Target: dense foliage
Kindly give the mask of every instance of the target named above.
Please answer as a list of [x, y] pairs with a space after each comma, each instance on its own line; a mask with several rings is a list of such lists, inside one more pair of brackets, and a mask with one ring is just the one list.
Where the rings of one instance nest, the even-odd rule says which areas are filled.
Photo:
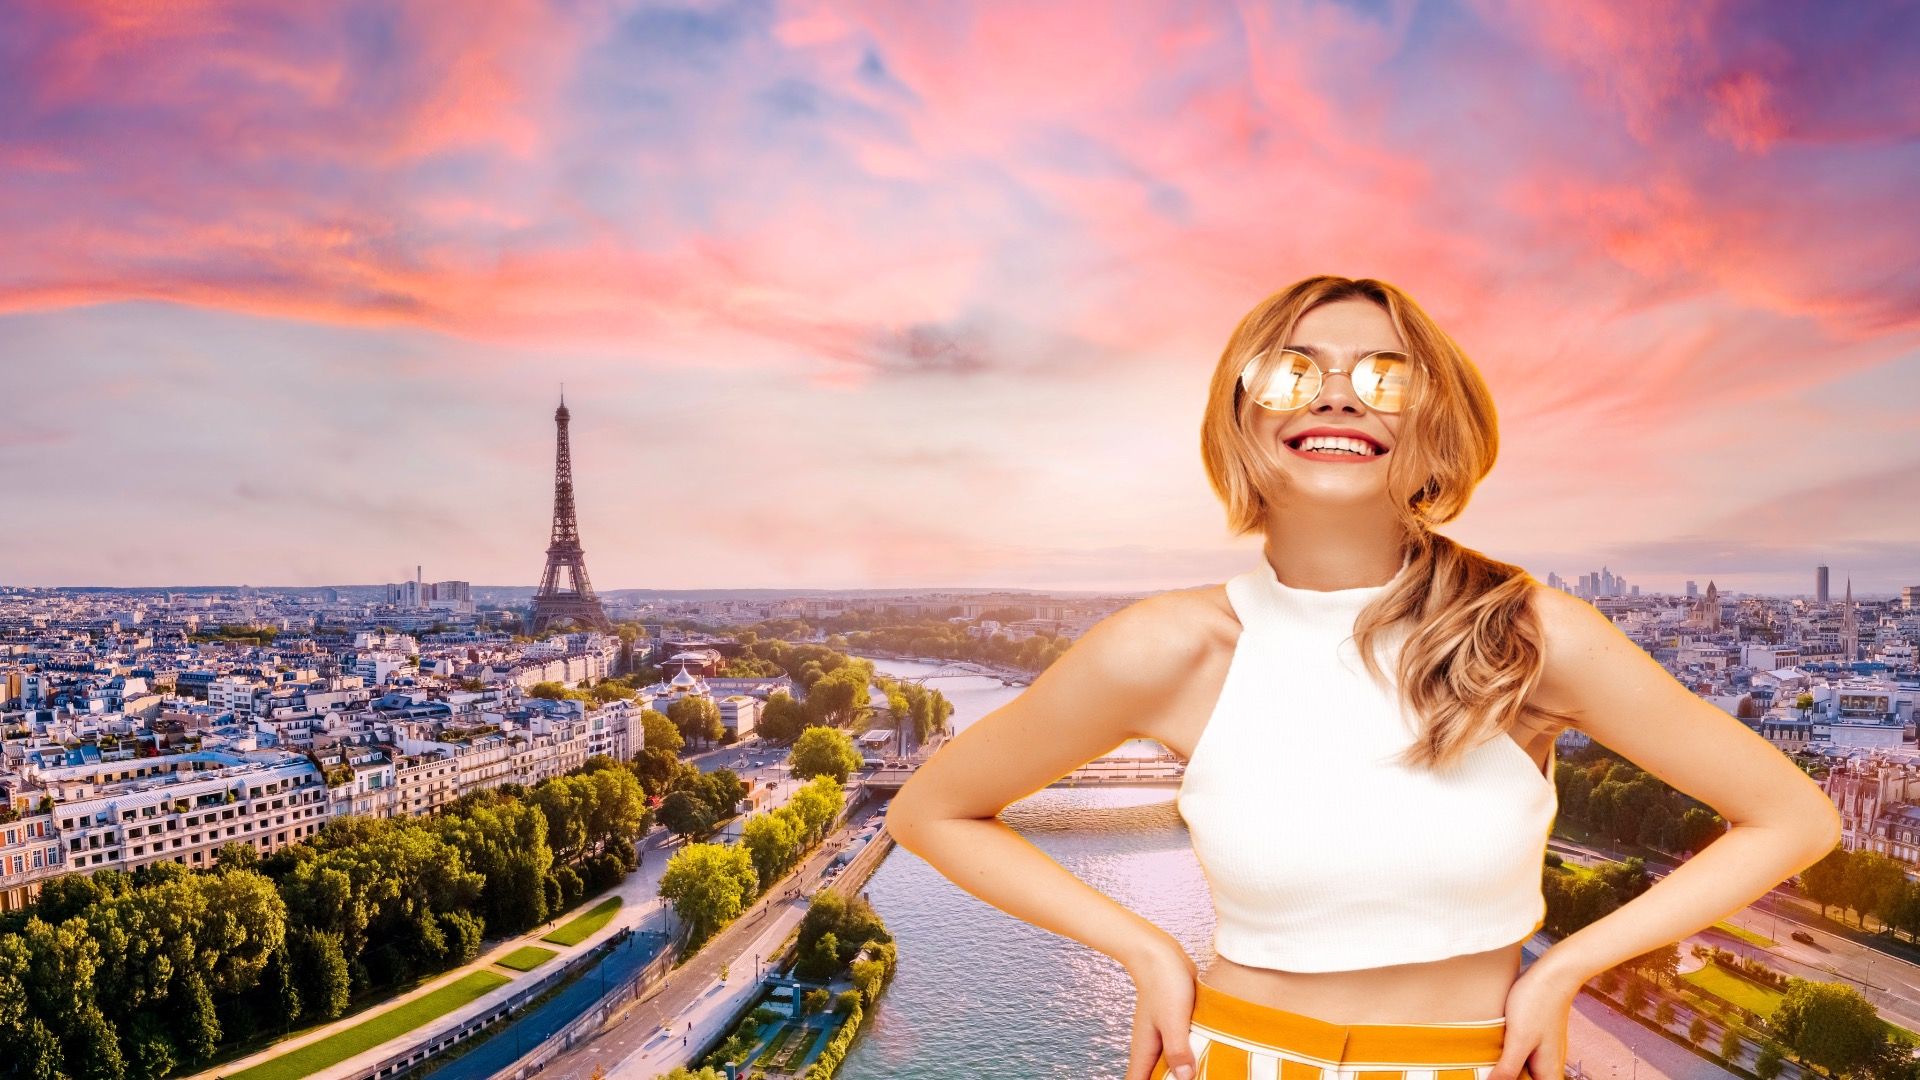
[[0, 1061], [6, 1074], [30, 1077], [147, 1078], [165, 1076], [181, 1064], [200, 1063], [256, 1038], [341, 1016], [354, 998], [378, 994], [475, 958], [486, 934], [508, 935], [535, 927], [588, 892], [615, 884], [638, 863], [634, 843], [653, 822], [636, 772], [598, 756], [580, 770], [527, 788], [517, 785], [467, 795], [436, 815], [414, 818], [333, 817], [313, 837], [260, 858], [249, 845], [227, 845], [211, 870], [193, 871], [171, 862], [50, 878], [35, 905], [0, 922], [0, 1043], [12, 1048]]
[[661, 880], [660, 892], [690, 931], [688, 951], [696, 950], [711, 934], [740, 914], [771, 883], [786, 873], [802, 856], [823, 838], [844, 807], [844, 795], [839, 784], [828, 777], [817, 777], [802, 787], [781, 807], [750, 819], [743, 826], [740, 844], [688, 843], [670, 858]]

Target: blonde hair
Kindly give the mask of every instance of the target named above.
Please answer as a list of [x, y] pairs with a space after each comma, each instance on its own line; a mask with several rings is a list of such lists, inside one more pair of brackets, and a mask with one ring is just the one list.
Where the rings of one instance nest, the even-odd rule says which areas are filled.
[[1225, 504], [1234, 536], [1261, 531], [1276, 499], [1290, 484], [1272, 449], [1249, 437], [1246, 421], [1260, 407], [1241, 390], [1238, 375], [1249, 359], [1286, 342], [1302, 314], [1322, 304], [1350, 298], [1368, 299], [1385, 309], [1414, 363], [1413, 383], [1388, 466], [1387, 487], [1406, 537], [1409, 565], [1395, 586], [1370, 602], [1356, 617], [1354, 640], [1373, 679], [1385, 679], [1373, 648], [1389, 627], [1407, 627], [1395, 674], [1404, 707], [1424, 725], [1401, 759], [1406, 764], [1440, 769], [1529, 714], [1564, 726], [1572, 717], [1528, 701], [1542, 674], [1541, 632], [1529, 599], [1537, 581], [1520, 566], [1494, 560], [1432, 530], [1462, 513], [1476, 484], [1492, 469], [1498, 449], [1497, 417], [1490, 393], [1468, 356], [1403, 291], [1382, 281], [1323, 275], [1307, 278], [1262, 300], [1235, 327], [1213, 375], [1202, 425], [1201, 450], [1209, 481]]

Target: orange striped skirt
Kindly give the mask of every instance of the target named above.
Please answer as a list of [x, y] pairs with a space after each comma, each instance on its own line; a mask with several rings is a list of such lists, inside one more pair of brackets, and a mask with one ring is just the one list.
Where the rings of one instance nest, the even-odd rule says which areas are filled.
[[[1189, 1041], [1198, 1063], [1193, 1080], [1485, 1080], [1502, 1053], [1505, 1018], [1466, 1022], [1407, 1024], [1339, 1024], [1242, 999], [1198, 981]], [[1150, 1080], [1172, 1080], [1167, 1062], [1161, 1057], [1149, 1074]]]

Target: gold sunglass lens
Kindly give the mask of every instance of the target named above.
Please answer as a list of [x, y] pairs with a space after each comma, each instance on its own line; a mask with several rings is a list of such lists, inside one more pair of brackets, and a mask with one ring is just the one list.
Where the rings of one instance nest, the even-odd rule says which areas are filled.
[[1302, 354], [1283, 350], [1275, 352], [1264, 352], [1251, 358], [1243, 368], [1240, 377], [1242, 388], [1263, 408], [1280, 411], [1296, 409], [1310, 402], [1319, 390], [1322, 375], [1311, 359]]
[[1387, 352], [1373, 354], [1361, 362], [1354, 371], [1352, 377], [1356, 394], [1369, 408], [1388, 413], [1400, 413], [1409, 399], [1412, 388], [1412, 364], [1405, 354]]

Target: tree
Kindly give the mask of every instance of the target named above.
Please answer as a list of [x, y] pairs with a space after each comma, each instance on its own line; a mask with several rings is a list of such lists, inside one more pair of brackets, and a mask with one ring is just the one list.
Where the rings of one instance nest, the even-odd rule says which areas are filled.
[[1847, 890], [1855, 907], [1863, 913], [1870, 913], [1885, 923], [1891, 922], [1909, 884], [1902, 864], [1878, 852], [1862, 850], [1853, 853], [1847, 862]]
[[1801, 892], [1821, 905], [1823, 915], [1828, 907], [1845, 902], [1847, 896], [1848, 864], [1852, 854], [1838, 846], [1800, 873]]
[[837, 784], [845, 783], [849, 775], [861, 765], [861, 757], [848, 734], [837, 729], [821, 727], [811, 727], [801, 733], [789, 754], [789, 765], [795, 778], [808, 778], [830, 775]]
[[678, 725], [666, 715], [650, 708], [642, 711], [640, 718], [643, 735], [643, 747], [647, 750], [659, 750], [676, 757], [685, 745], [686, 740]]
[[699, 739], [710, 744], [724, 733], [725, 729], [718, 706], [712, 699], [703, 695], [689, 694], [670, 703], [666, 714], [687, 741]]
[[798, 737], [807, 725], [808, 714], [804, 706], [784, 691], [775, 691], [769, 697], [762, 711], [758, 725], [760, 734], [767, 739], [788, 742]]
[[803, 826], [803, 834], [810, 843], [824, 836], [831, 823], [837, 819], [845, 804], [845, 796], [840, 784], [829, 777], [823, 776], [814, 778], [794, 793], [783, 809], [791, 810]]
[[465, 814], [444, 814], [437, 819], [448, 842], [461, 851], [468, 865], [484, 879], [478, 909], [486, 924], [501, 934], [523, 931], [544, 923], [550, 915], [542, 882], [554, 864], [555, 854], [550, 846], [551, 818], [538, 805], [500, 796], [487, 804], [475, 803]]
[[741, 844], [749, 853], [760, 881], [769, 885], [786, 872], [801, 849], [803, 824], [783, 806], [779, 810], [749, 818], [742, 827]]
[[329, 1020], [343, 1016], [350, 999], [350, 977], [340, 938], [337, 933], [307, 928], [297, 928], [290, 936], [290, 954], [295, 969], [310, 998], [307, 1007], [312, 1015]]
[[607, 678], [592, 688], [591, 693], [594, 701], [604, 703], [619, 700], [629, 700], [636, 696], [636, 692], [621, 682]]
[[151, 1014], [144, 1013], [136, 1016], [128, 1036], [129, 1048], [128, 1075], [139, 1080], [160, 1080], [172, 1073], [179, 1063], [176, 1049], [163, 1024]]
[[683, 789], [669, 792], [663, 799], [658, 809], [658, 819], [670, 832], [683, 837], [702, 835], [711, 830], [717, 818], [717, 811], [697, 793], [690, 790]]
[[233, 869], [252, 870], [257, 869], [260, 862], [259, 852], [252, 844], [242, 841], [231, 841], [220, 846], [215, 853], [215, 866], [222, 870]]
[[1786, 991], [1767, 1023], [1782, 1044], [1794, 1051], [1798, 1056], [1831, 1074], [1852, 1073], [1877, 1057], [1886, 1030], [1872, 1003], [1846, 985], [1814, 982], [1790, 977]]
[[[1744, 1044], [1738, 1028], [1728, 1022], [1724, 1027], [1718, 1050], [1719, 1056], [1730, 1063], [1737, 1063]], [[1698, 1037], [1692, 1037], [1690, 1028], [1690, 1037], [1696, 1044], [1704, 1040], [1707, 1034], [1707, 1026], [1704, 1018], [1696, 1012], [1693, 1024], [1699, 1027], [1700, 1033]]]
[[629, 768], [649, 795], [662, 794], [672, 789], [676, 768], [680, 763], [673, 753], [652, 747], [646, 747], [638, 753], [630, 763]]
[[840, 971], [838, 936], [829, 931], [816, 938], [810, 947], [805, 949], [796, 965], [796, 969], [802, 977], [824, 981], [832, 980]]
[[851, 725], [864, 718], [870, 708], [867, 703], [871, 686], [871, 666], [865, 662], [855, 660], [826, 674], [808, 688], [806, 703], [812, 723], [826, 725]]
[[189, 973], [182, 981], [180, 1006], [174, 1011], [176, 1042], [194, 1061], [205, 1061], [217, 1051], [222, 1032], [222, 1028], [208, 987], [198, 973]]
[[678, 917], [690, 928], [694, 947], [703, 942], [716, 930], [739, 915], [758, 892], [759, 882], [747, 852], [736, 846], [708, 843], [689, 843], [671, 856], [661, 878], [659, 895], [673, 906]]

